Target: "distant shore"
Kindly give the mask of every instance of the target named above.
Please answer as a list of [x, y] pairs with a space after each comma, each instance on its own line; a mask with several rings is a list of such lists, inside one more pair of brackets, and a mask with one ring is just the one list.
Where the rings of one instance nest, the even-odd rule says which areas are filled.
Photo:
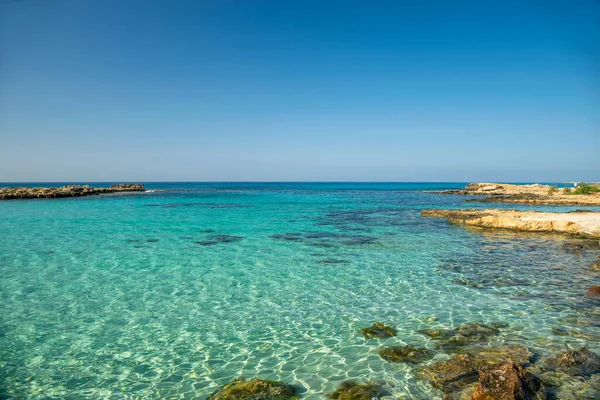
[[600, 206], [600, 192], [595, 192], [595, 190], [600, 190], [600, 187], [591, 185], [586, 187], [590, 189], [590, 193], [583, 193], [582, 186], [565, 188], [559, 188], [554, 186], [538, 184], [521, 185], [493, 183], [471, 183], [462, 189], [448, 190], [439, 192], [443, 194], [455, 194], [469, 196], [486, 196], [488, 197], [469, 199], [465, 201], [470, 202], [503, 203], [524, 204], [555, 205], [579, 205]]
[[38, 199], [62, 198], [75, 197], [81, 197], [105, 194], [125, 192], [141, 192], [145, 191], [143, 184], [133, 183], [135, 184], [114, 184], [108, 187], [100, 188], [95, 188], [88, 185], [68, 185], [60, 187], [14, 187], [0, 188], [0, 200]]

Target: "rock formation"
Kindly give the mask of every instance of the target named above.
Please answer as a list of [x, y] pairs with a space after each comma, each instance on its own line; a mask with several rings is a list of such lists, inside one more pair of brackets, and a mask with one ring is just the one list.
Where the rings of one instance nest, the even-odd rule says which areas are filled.
[[398, 363], [400, 362], [417, 364], [432, 358], [436, 354], [432, 351], [425, 348], [417, 348], [410, 344], [406, 346], [394, 346], [381, 348], [378, 352], [381, 358], [389, 362], [394, 362]]
[[116, 184], [106, 188], [94, 188], [87, 185], [82, 186], [78, 185], [68, 185], [60, 187], [39, 187], [35, 188], [27, 187], [18, 187], [0, 188], [0, 200], [27, 199], [58, 198], [77, 197], [122, 192], [144, 191], [144, 184]]
[[479, 371], [479, 382], [471, 398], [473, 400], [517, 400], [540, 399], [546, 399], [540, 379], [513, 362], [507, 362], [495, 368], [485, 371]]
[[365, 338], [387, 338], [396, 336], [396, 331], [394, 327], [384, 324], [380, 322], [375, 322], [371, 327], [361, 329], [360, 332]]
[[353, 381], [343, 381], [338, 387], [335, 392], [324, 395], [328, 398], [338, 400], [368, 400], [379, 399], [387, 394], [383, 387], [380, 385], [372, 382], [360, 383]]
[[562, 213], [508, 210], [500, 210], [494, 209], [478, 210], [472, 209], [470, 210], [422, 210], [422, 216], [447, 218], [450, 223], [467, 225], [485, 228], [497, 228], [533, 232], [546, 232], [576, 235], [594, 238], [600, 238], [600, 212], [583, 212], [579, 211]]
[[266, 380], [255, 378], [251, 380], [247, 380], [243, 377], [235, 379], [215, 392], [208, 396], [207, 400], [253, 400], [257, 399], [272, 400], [282, 400], [291, 399], [296, 396], [297, 391], [295, 387], [282, 382]]
[[470, 202], [494, 202], [509, 203], [532, 204], [549, 204], [572, 205], [600, 205], [600, 193], [582, 194], [577, 194], [567, 193], [564, 188], [558, 188], [551, 186], [538, 184], [522, 185], [491, 183], [471, 183], [463, 189], [442, 191], [443, 194], [454, 194], [472, 196], [487, 196], [489, 197], [466, 200]]

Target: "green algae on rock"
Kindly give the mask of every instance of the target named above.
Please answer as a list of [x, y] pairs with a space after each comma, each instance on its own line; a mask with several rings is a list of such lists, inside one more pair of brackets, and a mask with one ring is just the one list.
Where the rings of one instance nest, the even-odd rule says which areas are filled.
[[297, 393], [297, 389], [293, 386], [282, 382], [267, 380], [256, 378], [250, 380], [240, 377], [223, 386], [218, 390], [210, 395], [206, 400], [286, 400], [293, 399]]
[[410, 344], [406, 346], [394, 346], [381, 348], [378, 352], [381, 358], [389, 362], [394, 362], [398, 363], [400, 362], [417, 364], [430, 359], [436, 354], [434, 352], [425, 348], [417, 348]]
[[383, 387], [380, 385], [372, 382], [360, 383], [353, 381], [343, 381], [333, 393], [326, 394], [327, 398], [338, 400], [366, 400], [379, 399], [387, 394]]
[[380, 322], [375, 322], [371, 327], [361, 329], [360, 332], [365, 338], [387, 338], [396, 336], [397, 332], [395, 328]]

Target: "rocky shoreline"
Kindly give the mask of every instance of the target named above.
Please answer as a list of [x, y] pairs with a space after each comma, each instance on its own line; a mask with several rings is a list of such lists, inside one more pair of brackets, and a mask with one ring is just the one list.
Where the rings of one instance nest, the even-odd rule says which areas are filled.
[[526, 204], [565, 205], [581, 205], [600, 206], [600, 193], [581, 194], [573, 193], [572, 189], [560, 188], [548, 185], [536, 184], [522, 185], [491, 183], [471, 183], [462, 189], [442, 191], [441, 194], [451, 194], [467, 196], [487, 196], [487, 197], [465, 200], [468, 202], [480, 202], [503, 203]]
[[128, 184], [114, 184], [107, 188], [94, 188], [87, 185], [68, 185], [60, 187], [38, 187], [34, 188], [28, 187], [16, 187], [0, 188], [0, 200], [35, 199], [78, 197], [124, 192], [141, 192], [145, 191], [143, 184], [134, 183]]
[[433, 209], [431, 210], [423, 210], [421, 214], [426, 217], [438, 217], [447, 218], [450, 223], [486, 228], [506, 229], [531, 232], [544, 232], [576, 235], [593, 238], [600, 238], [600, 212], [582, 211], [577, 211], [560, 213], [548, 212], [508, 210], [489, 209], [481, 210], [445, 210]]

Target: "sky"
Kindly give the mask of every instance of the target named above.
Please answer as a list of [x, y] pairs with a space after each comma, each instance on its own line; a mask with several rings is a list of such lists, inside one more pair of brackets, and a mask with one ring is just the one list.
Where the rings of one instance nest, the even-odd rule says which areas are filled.
[[0, 182], [87, 181], [284, 181], [600, 181], [600, 0], [585, 0], [291, 1], [243, 0], [0, 0]]

